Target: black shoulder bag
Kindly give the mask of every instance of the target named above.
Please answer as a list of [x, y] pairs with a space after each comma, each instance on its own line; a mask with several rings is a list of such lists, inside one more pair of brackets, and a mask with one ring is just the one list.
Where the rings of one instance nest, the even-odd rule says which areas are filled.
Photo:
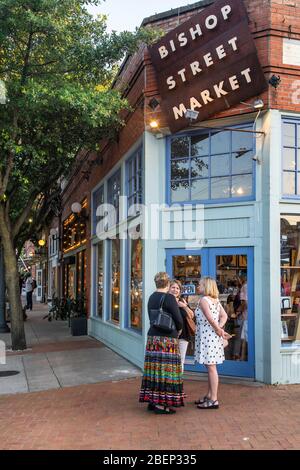
[[176, 332], [176, 327], [173, 319], [168, 312], [164, 311], [163, 309], [163, 305], [166, 295], [164, 295], [161, 300], [160, 304], [159, 309], [151, 309], [150, 312], [150, 323], [151, 325], [165, 333], [170, 333], [175, 330]]

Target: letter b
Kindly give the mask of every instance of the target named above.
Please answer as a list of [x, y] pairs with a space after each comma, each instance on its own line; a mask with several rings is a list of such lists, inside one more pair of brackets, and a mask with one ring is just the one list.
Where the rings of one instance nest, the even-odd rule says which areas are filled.
[[169, 54], [169, 53], [166, 47], [164, 46], [162, 46], [158, 49], [160, 54], [161, 59], [162, 59], [166, 58]]

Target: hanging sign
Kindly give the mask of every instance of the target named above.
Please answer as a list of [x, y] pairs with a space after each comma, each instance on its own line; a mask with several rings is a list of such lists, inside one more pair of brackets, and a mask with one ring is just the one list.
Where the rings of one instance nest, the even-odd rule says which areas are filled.
[[197, 121], [202, 121], [247, 99], [258, 95], [267, 88], [267, 83], [261, 66], [259, 62], [255, 45], [248, 23], [247, 12], [242, 0], [219, 0], [165, 35], [162, 39], [150, 48], [151, 60], [156, 72], [159, 90], [162, 100], [162, 108], [166, 116], [171, 131], [176, 132], [187, 127], [186, 109], [190, 109], [200, 112]]

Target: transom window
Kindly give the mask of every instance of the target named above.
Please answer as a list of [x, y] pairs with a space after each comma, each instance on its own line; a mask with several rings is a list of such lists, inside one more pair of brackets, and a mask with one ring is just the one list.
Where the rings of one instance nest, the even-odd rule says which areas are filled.
[[251, 132], [233, 131], [222, 131], [214, 130], [196, 135], [177, 137], [171, 138], [171, 166], [170, 170], [171, 180], [171, 202], [200, 201], [239, 199], [248, 199], [252, 197], [254, 192], [253, 181], [254, 164], [253, 160], [254, 152], [254, 140], [251, 126], [245, 126], [242, 130]]
[[283, 163], [283, 196], [300, 197], [300, 121], [287, 120], [283, 122], [283, 157], [282, 155]]

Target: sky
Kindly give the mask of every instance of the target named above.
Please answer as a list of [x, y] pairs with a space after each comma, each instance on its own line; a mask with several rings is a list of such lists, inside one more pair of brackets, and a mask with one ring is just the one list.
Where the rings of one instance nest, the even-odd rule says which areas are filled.
[[190, 0], [105, 0], [100, 7], [94, 7], [90, 6], [88, 9], [93, 15], [99, 13], [108, 15], [108, 19], [107, 23], [109, 31], [114, 30], [119, 32], [124, 30], [133, 31], [139, 26], [144, 18], [159, 13], [175, 8], [195, 3], [197, 0], [188, 1]]

